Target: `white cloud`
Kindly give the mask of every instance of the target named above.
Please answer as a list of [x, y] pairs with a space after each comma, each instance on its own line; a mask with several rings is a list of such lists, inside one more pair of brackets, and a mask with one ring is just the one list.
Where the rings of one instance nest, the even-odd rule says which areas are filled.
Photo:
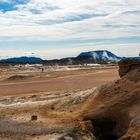
[[7, 3], [11, 3], [12, 0], [0, 0], [0, 2]]
[[[21, 4], [15, 5], [18, 9], [16, 10], [4, 12], [0, 12], [0, 37], [11, 37], [17, 39], [21, 38], [22, 39], [51, 40], [55, 41], [58, 40], [85, 39], [109, 39], [113, 38], [134, 37], [140, 37], [140, 1], [138, 0], [79, 0], [29, 0], [29, 2], [25, 4]], [[10, 2], [10, 0], [2, 0], [4, 1]]]

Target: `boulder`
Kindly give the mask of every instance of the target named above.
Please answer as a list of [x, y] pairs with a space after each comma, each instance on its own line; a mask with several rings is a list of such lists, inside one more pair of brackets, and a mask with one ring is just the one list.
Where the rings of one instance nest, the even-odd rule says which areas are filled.
[[140, 60], [135, 58], [134, 59], [132, 58], [124, 58], [126, 59], [121, 59], [123, 60], [119, 61], [118, 65], [119, 63], [119, 73], [120, 77], [122, 77], [128, 73], [130, 71], [138, 68], [139, 66], [140, 68]]
[[38, 117], [36, 116], [38, 115], [32, 115], [31, 118], [32, 121], [36, 121]]

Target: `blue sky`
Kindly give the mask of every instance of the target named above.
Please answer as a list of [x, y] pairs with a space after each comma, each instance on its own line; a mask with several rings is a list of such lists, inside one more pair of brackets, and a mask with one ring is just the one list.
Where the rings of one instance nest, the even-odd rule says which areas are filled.
[[86, 51], [102, 49], [106, 49], [111, 51], [121, 56], [137, 56], [140, 52], [140, 0], [70, 0], [23, 0], [0, 0], [0, 58], [7, 57], [27, 55], [31, 56], [32, 55], [38, 56], [47, 59], [59, 58], [69, 56], [73, 56], [77, 55], [82, 51]]

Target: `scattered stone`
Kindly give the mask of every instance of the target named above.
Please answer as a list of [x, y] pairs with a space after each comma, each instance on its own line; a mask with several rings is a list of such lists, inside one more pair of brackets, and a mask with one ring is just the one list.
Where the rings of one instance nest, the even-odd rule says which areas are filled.
[[37, 115], [32, 115], [31, 118], [32, 121], [36, 121], [37, 119]]
[[36, 95], [32, 95], [31, 98], [36, 98], [38, 96]]
[[56, 108], [52, 107], [50, 108], [53, 110]]
[[30, 78], [34, 77], [30, 75], [14, 75], [12, 76], [11, 76], [7, 79], [10, 80], [21, 80], [29, 78]]

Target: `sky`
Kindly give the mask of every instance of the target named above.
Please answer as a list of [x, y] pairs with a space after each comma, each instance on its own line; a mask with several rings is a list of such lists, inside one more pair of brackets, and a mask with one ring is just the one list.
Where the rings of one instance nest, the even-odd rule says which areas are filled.
[[117, 55], [122, 56], [137, 56], [140, 52], [140, 0], [0, 0], [0, 59], [7, 57], [30, 56], [35, 56], [47, 59], [63, 58], [64, 57], [77, 56], [81, 52], [86, 51], [103, 50], [107, 50], [111, 51]]

